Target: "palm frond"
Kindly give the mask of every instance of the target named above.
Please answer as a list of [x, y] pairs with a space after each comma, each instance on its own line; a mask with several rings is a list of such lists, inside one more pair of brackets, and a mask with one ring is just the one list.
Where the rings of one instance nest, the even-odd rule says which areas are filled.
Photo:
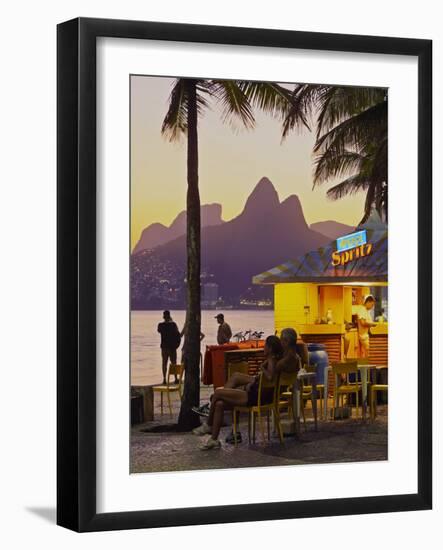
[[348, 195], [356, 194], [358, 192], [363, 191], [369, 188], [371, 184], [370, 180], [362, 174], [356, 174], [346, 179], [330, 188], [327, 192], [327, 197], [331, 200], [337, 200], [342, 198]]
[[376, 195], [376, 187], [377, 187], [375, 182], [372, 182], [367, 191], [364, 208], [364, 215], [360, 223], [362, 223], [366, 222], [370, 215], [374, 204], [374, 200]]
[[380, 88], [354, 87], [332, 87], [328, 94], [320, 109], [317, 121], [317, 138], [332, 129], [343, 121], [352, 117], [376, 105], [385, 103], [386, 91]]
[[382, 219], [386, 211], [385, 204], [387, 197], [387, 186], [384, 182], [377, 185], [376, 195], [374, 201], [374, 206]]
[[384, 103], [379, 103], [357, 114], [346, 119], [318, 138], [314, 147], [314, 151], [318, 152], [321, 148], [325, 149], [332, 147], [340, 152], [350, 148], [355, 148], [360, 149], [366, 146], [368, 142], [374, 141], [374, 138], [385, 135], [387, 131], [387, 105]]
[[382, 182], [376, 199], [376, 207], [377, 211], [382, 219], [384, 218], [385, 222], [389, 221], [388, 220], [388, 187], [387, 182]]
[[387, 146], [388, 138], [386, 134], [379, 142], [374, 150], [373, 157], [373, 164], [372, 173], [374, 178], [380, 181], [384, 181], [387, 185], [388, 177], [388, 150]]
[[332, 87], [306, 84], [299, 84], [295, 86], [291, 99], [291, 105], [283, 124], [282, 137], [285, 138], [291, 130], [304, 128], [311, 129], [309, 122], [318, 107], [318, 103], [325, 93], [326, 95]]
[[283, 119], [287, 114], [291, 105], [290, 101], [292, 93], [289, 89], [285, 88], [277, 83], [272, 82], [238, 81], [237, 85], [247, 98], [252, 106], [257, 108], [275, 117], [279, 117]]
[[174, 141], [178, 139], [180, 135], [186, 132], [187, 126], [187, 109], [186, 92], [184, 79], [176, 79], [169, 97], [169, 107], [163, 122], [161, 132], [168, 137], [169, 141]]
[[323, 128], [325, 123], [325, 119], [328, 115], [329, 109], [329, 104], [333, 103], [334, 95], [336, 95], [337, 89], [333, 87], [329, 89], [325, 91], [323, 95], [322, 102], [322, 107], [319, 112], [317, 119], [317, 125], [316, 138], [318, 139], [321, 134]]
[[315, 158], [314, 163], [315, 163], [314, 180], [313, 185], [322, 183], [333, 177], [339, 177], [345, 174], [360, 171], [365, 160], [365, 156], [359, 152], [351, 151], [338, 152], [332, 148], [329, 149]]
[[324, 85], [300, 84], [295, 86], [291, 99], [291, 106], [284, 120], [282, 134], [283, 139], [292, 129], [310, 128], [315, 123], [316, 142], [314, 148], [316, 155], [314, 162], [314, 186], [333, 178], [349, 176], [328, 190], [327, 195], [330, 199], [335, 200], [349, 194], [366, 191], [366, 200], [364, 210], [364, 218], [368, 217], [373, 206], [387, 218], [387, 91], [383, 88], [351, 87]]
[[211, 80], [210, 93], [222, 106], [222, 118], [223, 122], [227, 122], [233, 126], [235, 125], [235, 120], [238, 118], [247, 129], [252, 129], [255, 124], [255, 119], [252, 111], [252, 107], [245, 93], [238, 85], [236, 81], [226, 80]]
[[[187, 122], [188, 100], [187, 86], [189, 85], [189, 79], [183, 78], [175, 79], [169, 98], [169, 105], [167, 113], [162, 124], [161, 133], [167, 137], [171, 141], [176, 141], [187, 132]], [[197, 99], [197, 108], [199, 115], [203, 114], [204, 109], [208, 108], [209, 104], [203, 94], [210, 94], [210, 90], [204, 81], [196, 81]]]

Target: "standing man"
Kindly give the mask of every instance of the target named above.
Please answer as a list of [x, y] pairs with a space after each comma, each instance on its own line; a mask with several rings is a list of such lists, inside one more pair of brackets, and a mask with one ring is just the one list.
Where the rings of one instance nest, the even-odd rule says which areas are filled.
[[[177, 349], [180, 345], [181, 338], [180, 333], [176, 324], [172, 319], [170, 311], [166, 310], [163, 313], [163, 317], [164, 321], [158, 324], [158, 329], [157, 329], [161, 336], [161, 350], [162, 362], [163, 384], [166, 384], [166, 379], [168, 359], [169, 359], [171, 364], [175, 365], [177, 360]], [[175, 377], [175, 383], [179, 383], [176, 375]]]
[[219, 325], [217, 333], [217, 344], [222, 345], [230, 342], [230, 338], [232, 337], [232, 332], [229, 324], [224, 321], [224, 315], [220, 313], [215, 318]]
[[364, 298], [363, 305], [359, 308], [358, 315], [358, 333], [360, 348], [360, 357], [364, 358], [369, 357], [369, 329], [377, 325], [373, 320], [370, 311], [374, 308], [375, 300], [373, 296], [369, 294]]

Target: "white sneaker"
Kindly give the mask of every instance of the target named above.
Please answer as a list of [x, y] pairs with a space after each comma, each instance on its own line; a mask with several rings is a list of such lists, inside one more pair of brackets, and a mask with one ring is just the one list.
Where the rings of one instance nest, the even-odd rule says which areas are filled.
[[192, 430], [192, 433], [196, 435], [201, 436], [212, 433], [211, 432], [211, 428], [207, 423], [203, 423], [198, 427]]
[[214, 440], [211, 436], [206, 442], [199, 447], [202, 451], [210, 450], [215, 449], [219, 449], [221, 448], [221, 444], [219, 440]]

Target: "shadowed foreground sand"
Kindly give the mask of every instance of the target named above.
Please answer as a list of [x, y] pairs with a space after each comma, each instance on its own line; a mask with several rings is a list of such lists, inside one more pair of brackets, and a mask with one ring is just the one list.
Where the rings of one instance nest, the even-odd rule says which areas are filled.
[[[325, 422], [319, 421], [317, 433], [307, 410], [307, 431], [302, 427], [300, 440], [292, 436], [285, 438], [284, 445], [280, 445], [277, 437], [272, 437], [270, 443], [264, 446], [258, 433], [255, 446], [247, 443], [247, 424], [242, 416], [241, 430], [244, 441], [236, 447], [223, 442], [231, 430], [230, 426], [223, 428], [221, 433], [222, 449], [203, 452], [197, 448], [204, 438], [198, 437], [190, 433], [183, 434], [171, 433], [147, 433], [140, 430], [162, 424], [172, 423], [173, 419], [168, 414], [161, 418], [156, 405], [156, 421], [133, 427], [131, 434], [131, 473], [147, 472], [199, 470], [225, 468], [270, 466], [304, 464], [351, 462], [387, 460], [388, 456], [387, 437], [387, 406], [378, 406], [378, 415], [375, 422], [355, 419]], [[207, 394], [208, 390], [204, 388], [201, 394]], [[178, 408], [174, 407], [174, 414], [178, 413]]]

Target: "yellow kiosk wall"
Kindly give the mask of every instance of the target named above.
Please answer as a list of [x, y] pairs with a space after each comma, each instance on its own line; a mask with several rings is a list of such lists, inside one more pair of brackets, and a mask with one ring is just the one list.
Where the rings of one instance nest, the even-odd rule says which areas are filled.
[[[310, 283], [283, 283], [274, 285], [274, 293], [275, 329], [280, 333], [283, 328], [290, 327], [297, 329], [297, 326], [309, 324], [314, 324], [318, 314], [318, 286]], [[305, 309], [306, 305], [310, 309]]]
[[[274, 319], [275, 329], [279, 335], [282, 329], [289, 327], [295, 328], [305, 342], [316, 342], [325, 344], [331, 362], [343, 360], [344, 356], [344, 336], [346, 332], [345, 323], [352, 320], [352, 293], [353, 287], [349, 285], [320, 285], [313, 283], [275, 283], [274, 288]], [[370, 357], [378, 364], [387, 364], [388, 346], [388, 325], [385, 323], [371, 329]], [[358, 343], [357, 334], [355, 330], [347, 333], [352, 340], [347, 358], [358, 357]], [[325, 318], [328, 309], [332, 309], [333, 324], [315, 324], [319, 318]], [[360, 286], [355, 289], [357, 293], [357, 299], [361, 302], [363, 296], [369, 292], [369, 287]]]

